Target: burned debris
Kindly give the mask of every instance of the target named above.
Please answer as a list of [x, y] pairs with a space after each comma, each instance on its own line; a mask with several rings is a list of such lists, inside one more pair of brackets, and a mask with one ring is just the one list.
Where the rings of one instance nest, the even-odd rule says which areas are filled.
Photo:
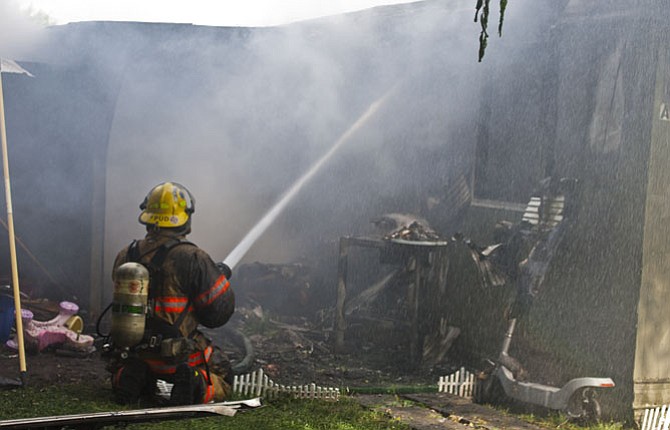
[[427, 225], [421, 224], [417, 221], [410, 222], [410, 224], [399, 229], [386, 236], [385, 239], [390, 240], [399, 240], [421, 242], [434, 242], [443, 241], [437, 233], [429, 227]]
[[531, 198], [520, 222], [499, 221], [496, 225], [494, 234], [495, 244], [481, 247], [458, 233], [454, 238], [466, 244], [481, 275], [483, 287], [509, 285], [518, 287], [518, 301], [525, 303], [537, 296], [551, 261], [564, 235], [568, 225], [576, 215], [575, 204], [576, 180], [567, 178], [558, 179], [552, 178], [545, 178]]
[[[303, 379], [332, 384], [350, 384], [387, 383], [394, 380], [425, 382], [439, 370], [454, 368], [461, 365], [450, 353], [465, 328], [456, 324], [444, 304], [451, 300], [448, 281], [455, 245], [465, 243], [485, 287], [508, 288], [517, 287], [517, 303], [508, 316], [520, 318], [532, 300], [540, 291], [548, 268], [573, 214], [571, 181], [563, 180], [543, 183], [538, 193], [532, 197], [520, 222], [498, 222], [495, 237], [502, 242], [483, 247], [460, 235], [446, 238], [433, 229], [426, 220], [407, 214], [389, 214], [372, 220], [378, 232], [370, 236], [340, 237], [337, 283], [322, 274], [319, 265], [332, 265], [332, 261], [267, 264], [257, 262], [240, 266], [236, 273], [237, 288], [240, 292], [237, 312], [231, 326], [222, 332], [205, 331], [212, 338], [220, 337], [239, 373], [260, 365], [267, 374], [278, 380]], [[507, 354], [508, 344], [495, 362], [508, 371], [512, 382], [521, 383], [531, 377], [516, 359]], [[317, 307], [317, 296], [323, 296], [327, 294], [333, 299], [325, 309]], [[489, 381], [504, 374], [489, 373]], [[513, 323], [508, 331], [510, 340], [514, 329]], [[595, 378], [585, 378], [590, 385]], [[522, 399], [532, 403], [532, 396]]]
[[533, 377], [523, 367], [520, 361], [510, 355], [511, 343], [518, 321], [527, 316], [532, 303], [542, 291], [548, 271], [568, 228], [576, 215], [576, 180], [567, 178], [548, 178], [542, 181], [538, 189], [531, 198], [520, 222], [515, 224], [506, 222], [498, 223], [496, 238], [502, 242], [482, 248], [459, 235], [458, 239], [466, 244], [479, 271], [484, 287], [508, 285], [515, 289], [514, 298], [506, 311], [507, 327], [498, 356], [490, 367], [480, 374], [481, 385], [476, 398], [481, 402], [496, 402], [506, 395], [523, 402], [565, 411], [569, 416], [589, 420], [600, 419], [600, 406], [595, 397], [595, 390], [614, 387], [613, 379], [588, 377], [574, 378], [560, 388], [531, 381]]
[[[319, 382], [351, 381], [356, 385], [369, 381], [420, 380], [425, 383], [426, 371], [438, 364], [446, 366], [447, 352], [460, 333], [442, 314], [434, 309], [437, 295], [445, 295], [444, 285], [447, 268], [446, 248], [450, 241], [443, 238], [424, 219], [408, 214], [388, 214], [372, 220], [377, 232], [367, 237], [340, 237], [340, 257], [336, 285], [323, 266], [333, 266], [333, 261], [306, 261], [283, 264], [268, 264], [257, 262], [241, 265], [236, 274], [236, 285], [239, 292], [238, 310], [232, 322], [234, 329], [244, 333], [254, 350], [254, 361], [262, 366], [267, 373], [280, 380], [289, 375], [309, 375]], [[230, 333], [227, 345], [234, 348], [229, 354], [234, 362], [240, 362], [245, 356], [241, 341]]]
[[[401, 366], [415, 369], [442, 361], [451, 344], [458, 334], [458, 329], [450, 327], [433, 307], [444, 295], [445, 278], [448, 265], [446, 250], [449, 242], [432, 229], [426, 221], [412, 215], [402, 214], [388, 214], [373, 220], [374, 225], [388, 229], [379, 237], [344, 237], [340, 239], [338, 279], [335, 318], [335, 343], [340, 350], [346, 347], [345, 337], [363, 336], [376, 339], [376, 348], [392, 347], [405, 349], [399, 353], [405, 358]], [[362, 277], [354, 271], [365, 269], [370, 275]], [[440, 332], [446, 336], [435, 338], [426, 334]], [[370, 255], [370, 250], [377, 250], [377, 260]], [[352, 259], [358, 256], [364, 263], [357, 262]], [[366, 285], [365, 277], [372, 281]], [[345, 336], [347, 332], [357, 334]]]
[[315, 281], [314, 268], [306, 262], [297, 262], [285, 264], [274, 264], [255, 262], [240, 266], [235, 275], [235, 280], [238, 292], [238, 300], [244, 307], [251, 308], [258, 306], [266, 312], [284, 315], [306, 316], [311, 313], [310, 306], [313, 294], [312, 285]]

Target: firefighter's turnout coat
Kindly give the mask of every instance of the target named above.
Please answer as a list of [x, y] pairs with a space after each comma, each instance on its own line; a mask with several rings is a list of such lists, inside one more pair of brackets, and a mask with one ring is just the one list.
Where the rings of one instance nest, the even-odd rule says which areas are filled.
[[186, 363], [192, 367], [201, 369], [210, 379], [204, 401], [221, 401], [230, 393], [230, 367], [227, 360], [197, 328], [199, 324], [209, 328], [215, 328], [224, 325], [233, 314], [235, 304], [234, 295], [228, 280], [208, 254], [190, 242], [186, 241], [185, 236], [164, 230], [149, 232], [144, 239], [135, 241], [118, 253], [113, 269], [126, 262], [133, 261], [144, 265], [150, 272], [149, 295], [149, 313], [144, 342], [151, 347], [138, 349], [137, 356], [146, 363], [155, 376], [169, 381], [180, 363]]

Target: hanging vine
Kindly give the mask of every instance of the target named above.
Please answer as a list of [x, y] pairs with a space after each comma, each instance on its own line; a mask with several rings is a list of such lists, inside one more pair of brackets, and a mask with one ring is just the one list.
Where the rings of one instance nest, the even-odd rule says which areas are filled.
[[[480, 22], [481, 26], [481, 30], [479, 38], [479, 55], [478, 58], [480, 63], [485, 55], [489, 34], [488, 36], [488, 26], [490, 6], [490, 0], [477, 0], [476, 5], [476, 10], [474, 20], [476, 22]], [[507, 6], [507, 0], [500, 0], [500, 10], [498, 26], [498, 34], [500, 38], [502, 36], [502, 32], [505, 10]]]

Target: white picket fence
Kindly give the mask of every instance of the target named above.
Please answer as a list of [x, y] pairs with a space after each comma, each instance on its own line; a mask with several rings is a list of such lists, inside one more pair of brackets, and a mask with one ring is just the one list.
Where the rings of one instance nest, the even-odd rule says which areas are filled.
[[[242, 396], [273, 398], [281, 394], [287, 394], [296, 398], [323, 399], [338, 400], [340, 395], [340, 389], [321, 387], [313, 383], [305, 385], [288, 385], [276, 384], [261, 369], [242, 375], [235, 375], [233, 385], [233, 393]], [[476, 375], [461, 367], [459, 370], [449, 375], [440, 377], [438, 383], [438, 391], [467, 398], [473, 397], [476, 387]]]
[[668, 430], [670, 425], [670, 406], [666, 405], [658, 407], [645, 409], [642, 418], [640, 429], [643, 430]]
[[276, 384], [266, 376], [261, 368], [256, 371], [242, 375], [234, 375], [233, 392], [242, 396], [246, 396], [271, 398], [276, 397], [281, 394], [286, 394], [296, 398], [320, 399], [335, 400], [339, 399], [340, 393], [339, 388], [327, 388], [318, 386], [314, 383], [305, 385], [291, 386]]
[[462, 367], [459, 370], [449, 375], [440, 377], [438, 383], [438, 392], [442, 392], [468, 398], [472, 398], [476, 388], [476, 376]]

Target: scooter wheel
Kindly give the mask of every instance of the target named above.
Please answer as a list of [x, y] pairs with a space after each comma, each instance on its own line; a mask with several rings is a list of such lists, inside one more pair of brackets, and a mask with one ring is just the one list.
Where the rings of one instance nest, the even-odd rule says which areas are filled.
[[601, 407], [596, 398], [596, 391], [589, 387], [588, 387], [574, 393], [570, 398], [566, 412], [570, 418], [587, 423], [598, 423], [601, 418]]
[[598, 401], [594, 398], [595, 399], [590, 400], [586, 406], [586, 413], [587, 421], [595, 423], [600, 422], [601, 418], [601, 407]]
[[483, 404], [499, 404], [504, 400], [505, 396], [504, 390], [498, 378], [493, 374], [489, 374], [484, 378], [479, 380], [479, 383], [475, 393], [474, 399], [476, 403]]

